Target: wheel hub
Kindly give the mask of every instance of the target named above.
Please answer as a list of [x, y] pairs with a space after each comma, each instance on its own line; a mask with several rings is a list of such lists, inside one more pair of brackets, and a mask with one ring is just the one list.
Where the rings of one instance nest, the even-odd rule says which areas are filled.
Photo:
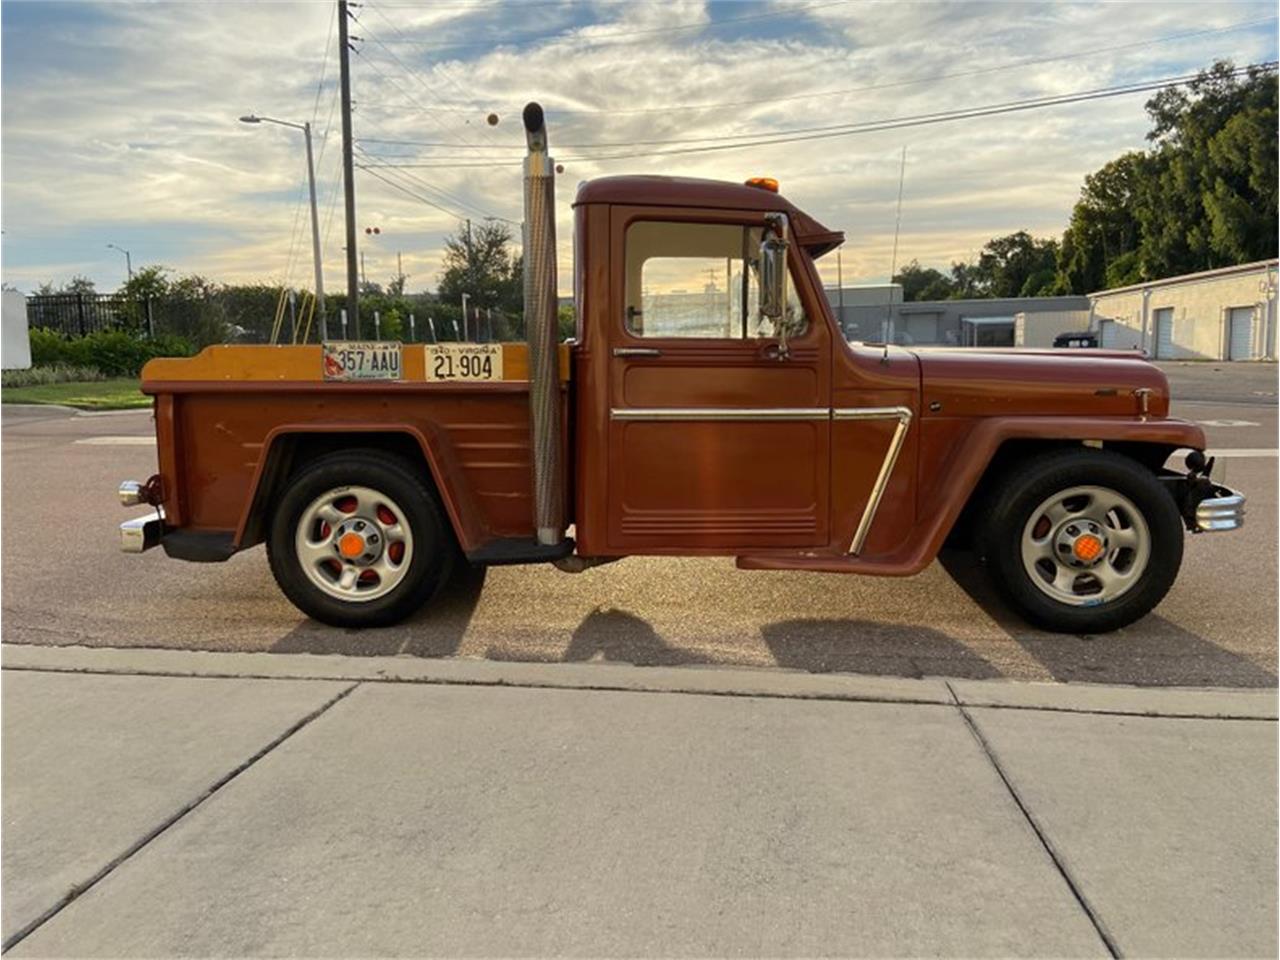
[[363, 567], [375, 563], [382, 554], [384, 547], [384, 539], [379, 532], [379, 523], [359, 515], [343, 521], [332, 534], [332, 543], [335, 554], [341, 561]]
[[1096, 566], [1109, 552], [1109, 540], [1106, 527], [1089, 518], [1073, 518], [1061, 524], [1054, 538], [1054, 550], [1061, 561], [1074, 568], [1084, 569]]

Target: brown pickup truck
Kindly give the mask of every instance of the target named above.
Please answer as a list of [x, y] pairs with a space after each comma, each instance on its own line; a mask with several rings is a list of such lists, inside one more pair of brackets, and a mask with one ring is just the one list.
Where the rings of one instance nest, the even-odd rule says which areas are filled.
[[[1141, 618], [1166, 595], [1181, 565], [1184, 533], [1236, 529], [1243, 521], [1244, 497], [1218, 484], [1200, 427], [1169, 416], [1169, 388], [1163, 373], [1136, 354], [1109, 351], [933, 350], [846, 342], [828, 308], [815, 262], [844, 239], [783, 199], [772, 180], [738, 184], [663, 177], [613, 177], [582, 184], [575, 200], [577, 338], [557, 344], [553, 171], [540, 107], [525, 110], [525, 343], [330, 343], [296, 346], [216, 346], [190, 359], [156, 359], [144, 369], [142, 390], [154, 398], [159, 473], [121, 486], [121, 501], [156, 509], [121, 526], [127, 553], [161, 545], [172, 558], [218, 562], [264, 541], [278, 585], [303, 612], [344, 627], [400, 621], [431, 598], [464, 566], [550, 562], [569, 572], [632, 555], [731, 555], [741, 568], [905, 576], [924, 570], [948, 538], [972, 544], [1002, 595], [1026, 620], [1055, 631], [1102, 633]], [[1167, 466], [1182, 450], [1186, 468]]]

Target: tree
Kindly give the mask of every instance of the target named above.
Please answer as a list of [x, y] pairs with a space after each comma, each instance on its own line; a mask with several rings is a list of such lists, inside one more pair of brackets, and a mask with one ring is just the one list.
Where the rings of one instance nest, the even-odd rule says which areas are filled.
[[1060, 288], [1081, 293], [1099, 289], [1107, 285], [1112, 263], [1126, 257], [1124, 271], [1131, 271], [1137, 260], [1129, 255], [1137, 251], [1140, 239], [1140, 224], [1137, 218], [1137, 210], [1145, 181], [1149, 175], [1150, 160], [1142, 152], [1128, 152], [1086, 177], [1080, 198], [1073, 209], [1069, 225], [1063, 236], [1058, 262], [1057, 279]]
[[523, 308], [522, 258], [511, 251], [512, 233], [503, 222], [488, 221], [464, 228], [445, 240], [444, 268], [437, 290], [440, 299], [449, 303], [459, 303], [463, 293], [467, 294], [469, 305], [478, 308], [489, 308], [518, 315]]
[[951, 281], [937, 269], [922, 267], [917, 260], [913, 260], [892, 277], [892, 282], [899, 284], [903, 287], [903, 300], [907, 302], [943, 299], [949, 297], [952, 287]]
[[96, 294], [94, 281], [82, 275], [77, 274], [61, 286], [55, 287], [53, 281], [47, 281], [39, 285], [35, 295], [44, 296], [63, 294]]
[[977, 286], [983, 296], [1003, 298], [1038, 295], [1052, 286], [1058, 251], [1058, 243], [1053, 240], [1036, 239], [1024, 230], [1006, 236], [993, 238], [984, 247], [975, 266]]
[[1145, 104], [1152, 122], [1149, 151], [1128, 153], [1088, 176], [1063, 238], [1055, 288], [1079, 293], [1277, 256], [1277, 88], [1275, 67], [1252, 68], [1243, 76], [1236, 76], [1230, 63], [1219, 62], [1188, 84], [1161, 90]]

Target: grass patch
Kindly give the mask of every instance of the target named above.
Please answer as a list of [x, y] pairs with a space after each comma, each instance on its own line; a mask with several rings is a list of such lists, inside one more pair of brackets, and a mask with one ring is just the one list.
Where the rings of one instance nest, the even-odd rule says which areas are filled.
[[6, 386], [0, 389], [0, 403], [58, 404], [84, 409], [94, 410], [149, 408], [153, 398], [140, 393], [138, 379], [108, 379], [94, 382], [74, 382], [54, 383], [15, 387]]
[[0, 371], [0, 384], [4, 387], [20, 387], [70, 382], [88, 382], [104, 380], [108, 378], [95, 368], [68, 364], [58, 362], [47, 365], [38, 365], [23, 369], [11, 369]]

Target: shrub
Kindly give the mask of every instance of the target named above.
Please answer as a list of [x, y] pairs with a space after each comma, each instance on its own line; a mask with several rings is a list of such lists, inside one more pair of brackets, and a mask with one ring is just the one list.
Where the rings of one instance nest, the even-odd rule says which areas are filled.
[[34, 366], [28, 369], [4, 370], [0, 377], [0, 385], [7, 387], [22, 387], [61, 383], [100, 381], [106, 379], [105, 375], [96, 368], [71, 365], [62, 362], [47, 366]]
[[145, 363], [152, 358], [162, 356], [189, 356], [193, 351], [190, 343], [184, 338], [166, 335], [143, 340], [123, 331], [101, 331], [78, 339], [67, 339], [50, 330], [37, 328], [30, 331], [32, 361], [35, 366], [63, 365], [94, 368], [107, 377], [136, 377]]

